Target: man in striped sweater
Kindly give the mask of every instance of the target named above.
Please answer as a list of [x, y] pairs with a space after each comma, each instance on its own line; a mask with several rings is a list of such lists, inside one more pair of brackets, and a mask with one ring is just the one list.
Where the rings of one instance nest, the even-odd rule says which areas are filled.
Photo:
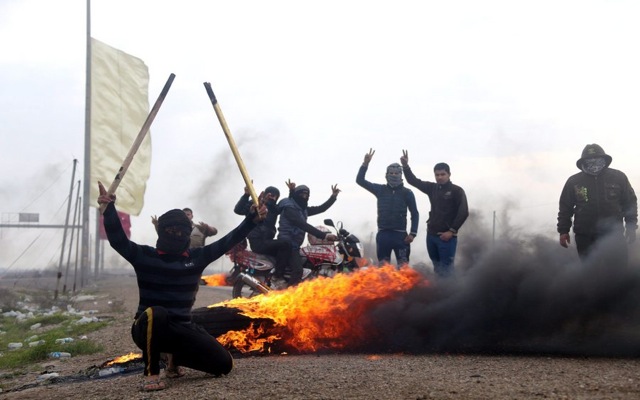
[[233, 366], [232, 356], [219, 342], [202, 328], [191, 321], [191, 309], [194, 303], [203, 270], [212, 262], [223, 255], [246, 236], [266, 215], [266, 207], [255, 208], [236, 228], [219, 240], [203, 247], [189, 249], [191, 223], [183, 211], [179, 209], [171, 210], [159, 217], [157, 225], [158, 239], [155, 247], [140, 245], [128, 239], [123, 230], [115, 206], [115, 195], [109, 195], [100, 181], [98, 203], [106, 206], [103, 212], [105, 229], [111, 247], [133, 266], [136, 274], [139, 291], [139, 302], [131, 332], [133, 340], [143, 353], [145, 379], [142, 389], [146, 391], [163, 390], [167, 385], [160, 377], [161, 352], [167, 354], [165, 375], [171, 379], [185, 375], [182, 366], [206, 372], [217, 376], [229, 373]]

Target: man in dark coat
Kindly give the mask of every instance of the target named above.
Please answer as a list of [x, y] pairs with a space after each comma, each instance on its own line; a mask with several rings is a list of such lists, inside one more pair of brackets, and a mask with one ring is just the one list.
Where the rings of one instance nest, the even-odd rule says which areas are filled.
[[287, 184], [290, 190], [290, 196], [281, 200], [278, 204], [278, 208], [280, 212], [280, 217], [278, 229], [278, 240], [282, 240], [289, 243], [291, 250], [289, 262], [292, 271], [288, 282], [288, 286], [293, 286], [301, 282], [303, 274], [303, 267], [302, 260], [300, 256], [300, 248], [304, 241], [305, 233], [311, 234], [319, 239], [327, 241], [335, 241], [338, 239], [336, 235], [331, 233], [326, 233], [311, 225], [307, 221], [308, 217], [322, 213], [329, 209], [335, 202], [340, 191], [335, 184], [332, 187], [332, 193], [328, 200], [318, 206], [308, 206], [308, 201], [310, 197], [310, 190], [308, 186], [304, 185], [297, 186], [289, 180]]
[[[256, 253], [268, 255], [275, 258], [275, 269], [271, 284], [272, 289], [280, 290], [286, 288], [285, 275], [286, 268], [290, 257], [291, 249], [290, 243], [284, 240], [275, 238], [277, 231], [276, 226], [279, 214], [279, 210], [277, 204], [280, 194], [279, 190], [273, 186], [268, 186], [263, 193], [263, 200], [268, 210], [267, 216], [265, 220], [250, 232], [247, 236], [251, 250]], [[235, 213], [241, 215], [246, 215], [250, 213], [252, 203], [249, 188], [245, 186], [245, 192], [234, 208]]]
[[576, 165], [580, 172], [570, 177], [565, 184], [560, 197], [557, 230], [560, 236], [559, 241], [560, 245], [566, 248], [570, 243], [570, 232], [573, 217], [573, 229], [577, 250], [581, 260], [585, 260], [596, 243], [606, 237], [611, 237], [616, 244], [620, 246], [615, 253], [621, 257], [621, 263], [626, 264], [628, 257], [625, 243], [633, 243], [636, 237], [637, 221], [637, 197], [626, 175], [622, 172], [608, 167], [612, 161], [612, 157], [606, 154], [602, 147], [597, 144], [588, 144], [584, 149], [581, 156], [577, 161]]
[[[356, 179], [356, 183], [374, 195], [377, 200], [377, 219], [376, 250], [378, 263], [390, 263], [392, 251], [394, 253], [398, 267], [409, 264], [411, 244], [416, 236], [419, 220], [419, 215], [414, 194], [411, 190], [403, 185], [402, 176], [402, 169], [400, 165], [395, 163], [388, 166], [385, 176], [387, 183], [383, 184], [368, 182], [365, 177], [370, 162], [375, 152], [372, 148], [364, 157], [363, 163], [359, 169]], [[409, 232], [407, 232], [407, 212], [410, 213], [411, 223]]]

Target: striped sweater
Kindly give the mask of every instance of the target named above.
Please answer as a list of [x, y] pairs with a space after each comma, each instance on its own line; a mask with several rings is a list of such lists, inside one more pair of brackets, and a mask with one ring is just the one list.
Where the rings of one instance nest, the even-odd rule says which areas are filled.
[[160, 252], [153, 247], [144, 245], [139, 245], [128, 239], [122, 227], [114, 204], [110, 203], [104, 212], [104, 225], [110, 245], [116, 251], [133, 266], [136, 274], [139, 291], [139, 303], [135, 318], [149, 307], [154, 306], [161, 306], [167, 309], [168, 313], [174, 320], [187, 323], [191, 321], [191, 309], [195, 301], [202, 273], [205, 268], [212, 262], [222, 256], [236, 244], [243, 240], [255, 225], [248, 217], [237, 227], [228, 234], [217, 241], [200, 248], [193, 248], [180, 255], [168, 254]]

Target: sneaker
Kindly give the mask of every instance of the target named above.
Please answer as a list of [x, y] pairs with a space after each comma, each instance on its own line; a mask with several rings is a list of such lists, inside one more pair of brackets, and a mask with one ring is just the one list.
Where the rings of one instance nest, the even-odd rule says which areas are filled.
[[287, 288], [288, 287], [287, 283], [283, 278], [273, 277], [271, 280], [271, 289], [276, 290], [283, 290]]

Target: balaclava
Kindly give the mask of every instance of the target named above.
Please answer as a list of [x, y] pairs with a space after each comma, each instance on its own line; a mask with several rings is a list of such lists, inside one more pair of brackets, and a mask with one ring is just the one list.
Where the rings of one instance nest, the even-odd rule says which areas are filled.
[[[305, 185], [300, 185], [295, 187], [293, 197], [294, 200], [304, 211], [307, 207], [308, 203], [308, 196], [310, 195], [310, 191], [308, 187]], [[306, 192], [308, 194], [307, 198], [303, 198], [301, 195]]]
[[270, 186], [265, 189], [265, 194], [270, 194], [276, 198], [274, 199], [272, 199], [267, 202], [267, 205], [274, 205], [277, 201], [280, 195], [280, 194], [279, 190], [276, 187]]
[[179, 209], [174, 209], [167, 212], [158, 218], [158, 223], [157, 227], [158, 237], [156, 248], [161, 251], [171, 254], [181, 254], [189, 248], [190, 240], [190, 236], [192, 229], [191, 222], [183, 211]]
[[[393, 188], [400, 186], [403, 182], [402, 177], [402, 167], [399, 163], [394, 163], [387, 167], [386, 179], [388, 184]], [[392, 175], [389, 173], [397, 173]]]

